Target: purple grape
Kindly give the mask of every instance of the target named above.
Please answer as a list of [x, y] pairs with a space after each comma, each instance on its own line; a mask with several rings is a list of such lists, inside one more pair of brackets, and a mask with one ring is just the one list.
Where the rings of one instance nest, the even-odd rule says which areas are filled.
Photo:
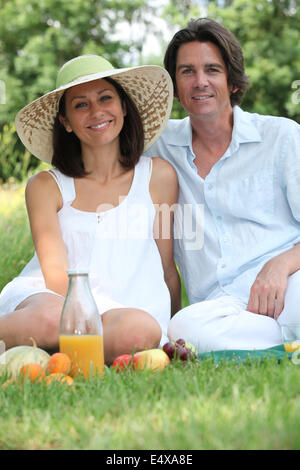
[[182, 346], [181, 346], [176, 343], [175, 346], [174, 359], [180, 359], [181, 354]]
[[163, 351], [167, 354], [170, 359], [173, 359], [175, 352], [175, 345], [171, 342], [167, 342], [163, 347]]
[[183, 347], [182, 346], [180, 352], [180, 356], [179, 356], [181, 361], [187, 361], [188, 357], [189, 357], [189, 353], [187, 348]]
[[185, 346], [185, 340], [181, 338], [176, 340], [176, 344], [180, 345], [181, 346]]

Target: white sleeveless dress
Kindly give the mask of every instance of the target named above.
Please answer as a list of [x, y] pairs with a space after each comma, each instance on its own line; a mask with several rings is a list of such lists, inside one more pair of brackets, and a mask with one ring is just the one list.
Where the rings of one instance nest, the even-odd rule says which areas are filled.
[[[88, 212], [79, 210], [71, 206], [76, 196], [73, 178], [63, 175], [57, 168], [48, 171], [55, 178], [62, 195], [63, 205], [58, 214], [59, 222], [68, 257], [70, 269], [88, 269], [90, 285], [100, 314], [112, 308], [127, 307], [143, 309], [153, 316], [159, 323], [162, 329], [161, 345], [167, 341], [167, 330], [170, 317], [170, 294], [165, 282], [161, 258], [153, 234], [153, 226], [155, 211], [149, 190], [152, 165], [152, 159], [142, 156], [135, 168], [133, 181], [128, 194], [117, 207], [110, 206], [103, 212]], [[18, 276], [6, 285], [0, 295], [0, 316], [13, 311], [25, 299], [31, 295], [44, 292], [56, 293], [46, 288], [38, 258], [36, 253]]]

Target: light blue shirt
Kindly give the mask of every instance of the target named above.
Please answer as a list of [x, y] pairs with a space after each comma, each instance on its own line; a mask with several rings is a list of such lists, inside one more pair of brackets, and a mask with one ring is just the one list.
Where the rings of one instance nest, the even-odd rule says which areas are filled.
[[192, 131], [189, 117], [182, 120], [170, 120], [159, 140], [145, 154], [149, 156], [159, 156], [170, 162], [176, 169], [179, 181], [179, 198], [175, 218], [174, 248], [176, 261], [181, 272], [190, 302], [193, 303], [226, 294], [237, 296], [247, 303], [249, 298], [250, 289], [258, 273], [266, 262], [277, 255], [291, 248], [300, 241], [300, 126], [291, 119], [247, 113], [234, 106], [234, 123], [231, 143], [222, 157], [211, 169], [205, 179], [199, 176], [193, 161], [195, 157], [192, 146]]

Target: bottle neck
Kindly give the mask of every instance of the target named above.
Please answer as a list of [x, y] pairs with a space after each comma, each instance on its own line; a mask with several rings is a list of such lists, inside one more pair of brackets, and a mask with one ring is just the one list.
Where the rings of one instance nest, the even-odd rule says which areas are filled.
[[74, 334], [78, 335], [93, 334], [102, 334], [102, 325], [98, 309], [89, 284], [88, 274], [68, 272], [69, 278], [69, 285], [61, 316], [60, 329], [60, 334]]
[[80, 291], [81, 289], [87, 291], [85, 290], [90, 290], [88, 278], [88, 274], [87, 273], [85, 274], [69, 274], [69, 290], [72, 290], [76, 288], [76, 290]]

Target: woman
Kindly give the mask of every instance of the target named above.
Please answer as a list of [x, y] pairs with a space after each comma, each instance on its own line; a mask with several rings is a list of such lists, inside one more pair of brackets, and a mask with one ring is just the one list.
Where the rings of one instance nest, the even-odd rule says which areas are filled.
[[68, 284], [67, 269], [88, 269], [91, 287], [103, 322], [105, 363], [109, 364], [120, 354], [156, 347], [167, 341], [166, 335], [171, 308], [173, 314], [180, 309], [180, 283], [173, 257], [172, 230], [172, 215], [169, 210], [167, 223], [165, 213], [159, 210], [162, 205], [171, 207], [177, 200], [177, 178], [170, 164], [158, 158], [150, 159], [141, 155], [160, 135], [168, 119], [172, 102], [172, 86], [168, 75], [161, 67], [149, 66], [115, 70], [103, 57], [89, 55], [76, 57], [67, 63], [59, 70], [56, 89], [23, 108], [16, 117], [16, 127], [19, 137], [30, 152], [38, 158], [52, 163], [55, 168], [37, 174], [28, 181], [25, 194], [32, 235], [36, 253], [21, 273], [4, 288], [0, 296], [0, 335], [8, 348], [20, 344], [27, 344], [33, 336], [41, 348], [50, 349], [57, 347], [59, 320]]

